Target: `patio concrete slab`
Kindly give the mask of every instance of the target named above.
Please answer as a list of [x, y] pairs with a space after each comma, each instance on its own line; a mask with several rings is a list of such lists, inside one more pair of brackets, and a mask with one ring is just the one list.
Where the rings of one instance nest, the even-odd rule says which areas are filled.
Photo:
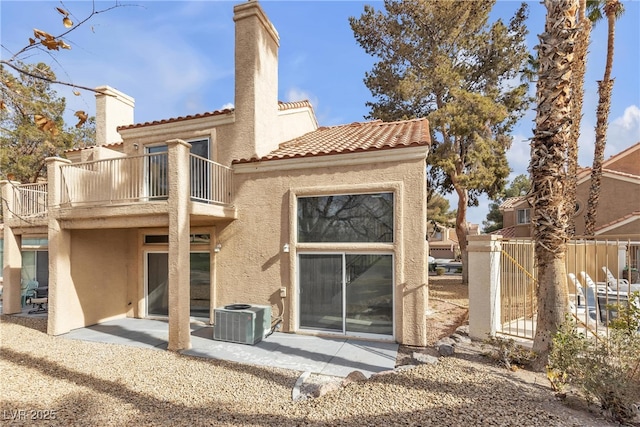
[[[199, 323], [191, 323], [192, 348], [182, 353], [188, 355], [262, 366], [276, 367], [304, 372], [343, 377], [355, 370], [359, 370], [368, 377], [377, 372], [394, 369], [398, 347], [398, 343], [359, 340], [336, 337], [326, 337], [281, 333], [275, 333], [255, 345], [240, 344], [213, 340], [213, 328]], [[64, 335], [65, 338], [126, 345], [166, 350], [168, 337], [168, 322], [160, 320], [124, 318], [110, 321], [84, 328], [74, 330]]]

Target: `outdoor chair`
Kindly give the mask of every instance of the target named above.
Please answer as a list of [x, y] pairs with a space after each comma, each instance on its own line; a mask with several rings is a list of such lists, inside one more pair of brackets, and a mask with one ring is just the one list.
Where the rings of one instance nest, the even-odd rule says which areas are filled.
[[37, 293], [37, 289], [39, 285], [36, 280], [28, 280], [21, 288], [21, 299], [22, 307], [26, 307], [30, 302], [32, 298], [36, 297]]
[[31, 300], [33, 304], [36, 308], [28, 311], [28, 314], [46, 313], [49, 309], [44, 305], [48, 304], [48, 300], [47, 296], [42, 298], [32, 298]]
[[577, 297], [578, 297], [577, 307], [586, 311], [592, 320], [597, 320], [597, 302], [595, 290], [592, 288], [583, 286], [573, 273], [568, 273], [568, 276], [574, 285], [575, 285]]
[[632, 292], [640, 291], [640, 284], [630, 284], [628, 280], [623, 278], [617, 279], [607, 267], [603, 265], [602, 270], [606, 275], [607, 279], [607, 283], [609, 287], [615, 290], [618, 290], [629, 293]]
[[613, 292], [613, 290], [609, 287], [607, 283], [597, 283], [593, 281], [589, 275], [585, 271], [581, 271], [580, 273], [582, 280], [586, 285], [588, 287], [592, 288], [597, 292]]

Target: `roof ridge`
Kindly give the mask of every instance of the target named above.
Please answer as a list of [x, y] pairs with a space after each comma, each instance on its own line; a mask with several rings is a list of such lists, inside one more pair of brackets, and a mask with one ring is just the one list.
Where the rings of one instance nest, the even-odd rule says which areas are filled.
[[149, 126], [172, 123], [177, 122], [208, 117], [220, 115], [229, 114], [235, 111], [235, 108], [224, 108], [226, 109], [216, 110], [209, 112], [199, 113], [191, 115], [181, 116], [165, 119], [156, 120], [148, 122], [139, 123], [117, 127], [117, 131], [144, 127]]

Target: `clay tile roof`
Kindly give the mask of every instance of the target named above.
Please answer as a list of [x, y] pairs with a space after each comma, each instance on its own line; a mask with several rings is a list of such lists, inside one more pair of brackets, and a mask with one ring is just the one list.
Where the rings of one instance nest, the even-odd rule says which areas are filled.
[[417, 146], [427, 146], [431, 143], [427, 119], [414, 119], [405, 121], [389, 122], [375, 121], [362, 123], [358, 122], [346, 125], [323, 127], [294, 139], [283, 143], [278, 148], [262, 158], [242, 159], [234, 161], [235, 164], [262, 161], [330, 155]]
[[[216, 110], [214, 111], [166, 119], [123, 126], [120, 126], [116, 129], [122, 130], [145, 127], [154, 125], [170, 123], [188, 120], [228, 114], [233, 112], [235, 108], [226, 108], [228, 109]], [[278, 109], [281, 111], [298, 108], [302, 108], [306, 107], [311, 108], [312, 106], [308, 100], [302, 100], [304, 101], [290, 102], [286, 102], [278, 101]]]
[[518, 197], [511, 197], [504, 200], [499, 207], [499, 209], [512, 209], [513, 207], [524, 199], [524, 198], [520, 196]]
[[[89, 146], [77, 148], [72, 149], [64, 150], [64, 153], [76, 152], [88, 149], [92, 149], [96, 147], [94, 144], [93, 146]], [[118, 142], [116, 143], [110, 143], [102, 145], [100, 147], [113, 148], [124, 145], [123, 144], [123, 142]]]
[[628, 147], [622, 151], [611, 156], [606, 160], [604, 161], [603, 166], [609, 165], [611, 163], [621, 158], [626, 156], [632, 152], [638, 149], [640, 149], [640, 142], [637, 142], [637, 143]]
[[494, 235], [501, 235], [506, 238], [511, 238], [515, 237], [516, 226], [512, 226], [490, 232], [489, 234]]
[[278, 109], [281, 111], [290, 109], [301, 108], [312, 108], [312, 106], [308, 100], [301, 100], [303, 101], [289, 102], [278, 101]]
[[640, 218], [640, 211], [635, 211], [633, 212], [628, 214], [603, 225], [596, 227], [595, 231], [601, 230], [625, 221], [634, 217], [636, 217]]
[[235, 110], [232, 107], [227, 109], [219, 110], [191, 115], [177, 117], [175, 118], [164, 119], [155, 121], [135, 124], [124, 126], [118, 126], [117, 131], [138, 128], [160, 124], [164, 124], [188, 120], [208, 117], [229, 114]]

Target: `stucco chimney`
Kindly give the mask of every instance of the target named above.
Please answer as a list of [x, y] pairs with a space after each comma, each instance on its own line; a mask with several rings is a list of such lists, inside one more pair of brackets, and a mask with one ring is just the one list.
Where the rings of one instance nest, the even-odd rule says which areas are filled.
[[279, 35], [257, 1], [251, 0], [234, 7], [235, 35], [235, 103], [236, 135], [231, 155], [235, 159], [257, 156], [261, 157], [276, 148], [278, 143], [274, 137], [274, 129], [277, 118], [278, 100], [278, 59]]
[[134, 123], [134, 99], [131, 97], [115, 89], [108, 86], [101, 86], [96, 88], [96, 145], [101, 145], [121, 142], [122, 138], [117, 131], [118, 126], [130, 125]]

